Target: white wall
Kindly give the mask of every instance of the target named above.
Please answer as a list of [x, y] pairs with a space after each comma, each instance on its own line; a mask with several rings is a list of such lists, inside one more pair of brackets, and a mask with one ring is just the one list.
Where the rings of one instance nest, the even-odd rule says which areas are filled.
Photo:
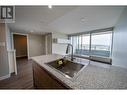
[[[66, 50], [67, 46], [66, 44], [61, 44], [53, 43], [52, 46], [52, 53], [55, 54], [60, 54], [65, 55], [66, 54]], [[68, 38], [67, 35], [59, 33], [53, 33], [52, 36], [52, 38], [60, 38], [67, 39]]]
[[11, 40], [12, 40], [11, 36], [12, 36], [9, 28], [7, 24], [6, 25], [6, 34], [7, 46], [7, 50], [11, 50], [12, 48], [12, 44]]
[[116, 25], [114, 30], [113, 45], [113, 50], [112, 61], [112, 65], [118, 66], [122, 67], [127, 68], [127, 8], [125, 8], [119, 19], [117, 24]]
[[13, 72], [17, 73], [16, 61], [15, 50], [12, 49], [12, 35], [10, 30], [7, 24], [6, 25], [6, 37], [7, 43], [6, 41], [7, 47], [8, 57], [9, 69], [9, 73], [13, 73]]
[[46, 34], [45, 37], [45, 54], [52, 54], [52, 33], [48, 33], [50, 34]]
[[3, 79], [2, 77], [8, 75], [9, 73], [9, 67], [8, 58], [7, 45], [7, 38], [6, 34], [7, 36], [6, 31], [6, 25], [4, 23], [0, 23], [0, 44], [1, 42], [0, 49], [0, 79], [1, 81], [1, 77]]
[[28, 37], [29, 50], [28, 48], [29, 52], [29, 57], [37, 56], [42, 55], [46, 54], [45, 53], [45, 37], [42, 35], [37, 35], [29, 34]]

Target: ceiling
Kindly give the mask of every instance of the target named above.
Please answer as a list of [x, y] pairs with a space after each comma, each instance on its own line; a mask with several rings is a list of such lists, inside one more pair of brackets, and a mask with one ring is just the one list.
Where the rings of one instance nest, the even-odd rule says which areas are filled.
[[45, 33], [54, 32], [58, 32], [68, 34], [83, 32], [92, 30], [106, 28], [114, 26], [118, 20], [118, 19], [124, 8], [125, 7], [119, 6], [54, 6], [52, 7], [54, 8], [50, 9], [46, 6], [16, 6], [15, 10], [15, 23], [14, 23], [9, 24], [10, 29], [16, 32], [27, 32], [40, 33], [44, 34]]

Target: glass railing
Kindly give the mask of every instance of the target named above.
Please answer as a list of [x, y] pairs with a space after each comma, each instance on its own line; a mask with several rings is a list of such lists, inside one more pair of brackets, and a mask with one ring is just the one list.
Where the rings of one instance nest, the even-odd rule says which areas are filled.
[[87, 48], [79, 49], [75, 49], [75, 50], [74, 54], [83, 55], [88, 55], [86, 56], [92, 55], [106, 57], [110, 57], [110, 46], [102, 45], [92, 45], [91, 48], [91, 52], [88, 48], [88, 45], [85, 45], [87, 46], [83, 46]]

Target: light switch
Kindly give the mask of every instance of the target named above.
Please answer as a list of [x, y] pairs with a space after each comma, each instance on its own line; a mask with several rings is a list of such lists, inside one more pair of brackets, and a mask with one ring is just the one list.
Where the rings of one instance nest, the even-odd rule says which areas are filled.
[[0, 42], [0, 47], [5, 47], [5, 42]]

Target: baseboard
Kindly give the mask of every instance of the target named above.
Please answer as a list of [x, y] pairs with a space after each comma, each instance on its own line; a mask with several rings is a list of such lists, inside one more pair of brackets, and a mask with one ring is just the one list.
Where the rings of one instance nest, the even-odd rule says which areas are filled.
[[28, 55], [23, 55], [19, 56], [16, 56], [16, 58], [28, 57], [26, 56]]
[[0, 77], [0, 80], [2, 80], [6, 79], [10, 77], [10, 74]]

